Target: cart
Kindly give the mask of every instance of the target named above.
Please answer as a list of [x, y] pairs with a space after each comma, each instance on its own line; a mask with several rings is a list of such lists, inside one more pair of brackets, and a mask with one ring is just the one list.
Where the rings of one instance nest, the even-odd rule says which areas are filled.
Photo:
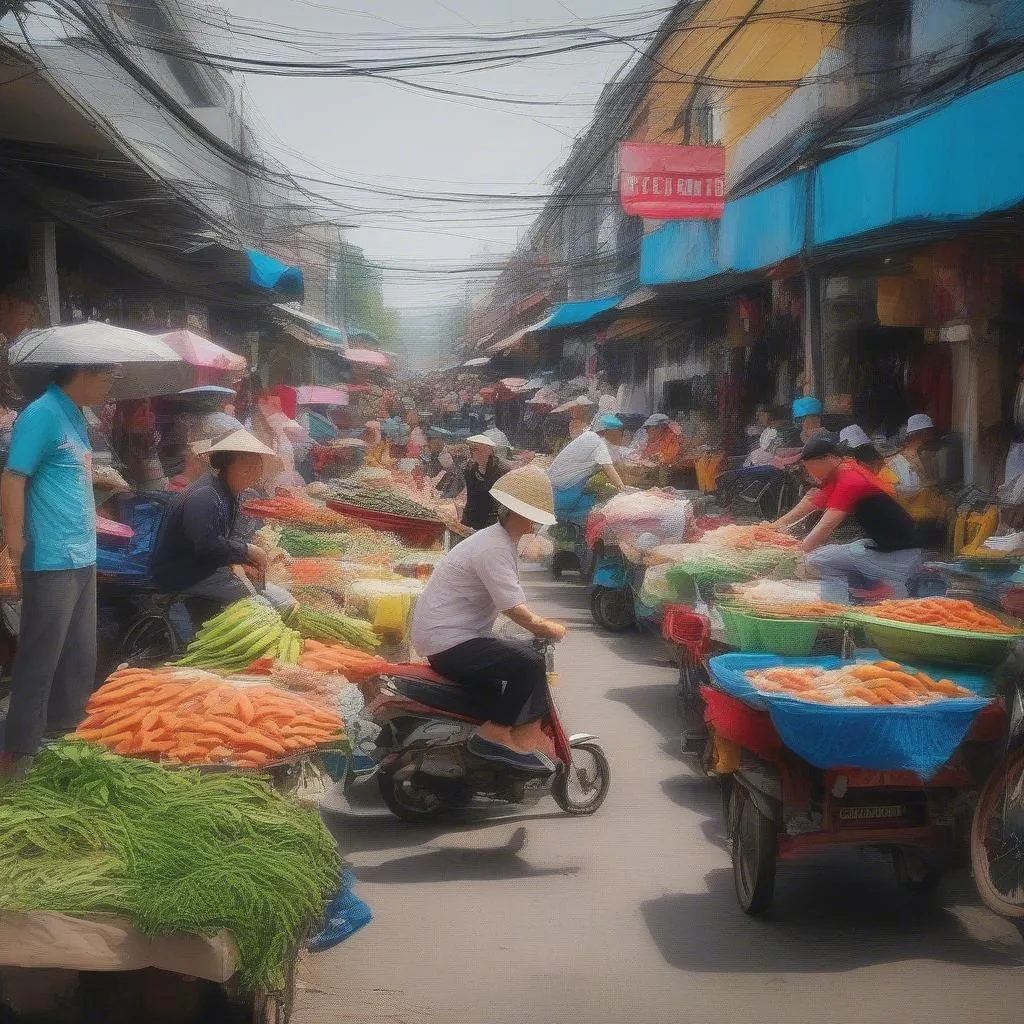
[[[1006, 716], [1002, 700], [981, 695], [986, 679], [959, 675], [961, 685], [973, 683], [979, 698], [953, 702], [947, 717], [930, 712], [915, 723], [912, 716], [923, 708], [838, 708], [798, 701], [744, 695], [735, 682], [737, 670], [745, 664], [785, 664], [780, 658], [731, 655], [710, 659], [711, 681], [702, 691], [714, 747], [714, 772], [722, 777], [724, 812], [731, 848], [735, 890], [740, 907], [751, 916], [765, 915], [772, 906], [777, 865], [840, 846], [880, 851], [891, 857], [900, 881], [910, 890], [925, 893], [936, 886], [947, 863], [968, 848], [974, 797], [997, 756]], [[869, 733], [880, 742], [869, 750], [863, 741]], [[855, 716], [860, 720], [848, 729], [842, 725]], [[890, 715], [891, 730], [879, 716]], [[812, 739], [799, 740], [800, 731]]]
[[327, 508], [358, 521], [378, 531], [394, 533], [413, 547], [429, 548], [442, 542], [447, 528], [445, 524], [439, 520], [427, 519], [391, 514], [368, 509], [339, 500], [331, 499], [327, 501]]
[[252, 1024], [286, 1024], [292, 1011], [299, 947], [294, 949], [288, 963], [285, 983], [281, 990], [244, 991], [237, 983], [238, 958], [234, 940], [225, 929], [213, 935], [179, 934], [156, 937], [141, 935], [125, 917], [109, 914], [95, 914], [79, 917], [47, 912], [5, 913], [0, 924], [0, 1003], [20, 1013], [44, 1016], [75, 1003], [93, 1018], [124, 1017], [128, 1006], [136, 1010], [136, 1019], [144, 1019], [154, 1012], [180, 1011], [182, 1019], [197, 1015], [215, 999], [226, 1009], [234, 1006], [251, 1015]]

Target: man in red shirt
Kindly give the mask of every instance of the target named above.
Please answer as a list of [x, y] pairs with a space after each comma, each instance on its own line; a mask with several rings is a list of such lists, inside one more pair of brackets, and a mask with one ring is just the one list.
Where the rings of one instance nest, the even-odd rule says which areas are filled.
[[[823, 580], [822, 592], [825, 599], [841, 603], [849, 602], [849, 574], [855, 573], [870, 581], [884, 581], [892, 587], [897, 597], [907, 597], [907, 583], [924, 558], [914, 521], [870, 471], [853, 460], [845, 459], [836, 442], [827, 436], [816, 436], [807, 443], [802, 454], [802, 462], [819, 489], [809, 494], [790, 512], [774, 524], [777, 529], [786, 529], [816, 509], [823, 512], [821, 519], [800, 545], [808, 564]], [[835, 531], [852, 514], [867, 539], [840, 545], [826, 543]]]

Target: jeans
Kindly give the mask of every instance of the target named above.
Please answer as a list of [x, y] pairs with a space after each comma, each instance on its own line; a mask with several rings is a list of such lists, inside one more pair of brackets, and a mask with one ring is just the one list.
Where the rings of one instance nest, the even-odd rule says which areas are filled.
[[905, 598], [908, 594], [907, 586], [910, 578], [920, 567], [923, 561], [923, 551], [918, 548], [884, 552], [870, 547], [867, 541], [859, 540], [848, 544], [822, 546], [807, 556], [807, 564], [814, 567], [822, 581], [822, 598], [827, 601], [845, 604], [849, 603], [849, 572], [855, 572], [871, 580], [884, 581], [892, 587], [897, 598]]
[[[193, 597], [226, 607], [240, 600], [254, 596], [249, 588], [227, 567], [217, 569], [209, 576], [180, 592], [180, 597]], [[169, 617], [180, 639], [185, 643], [190, 643], [195, 636], [196, 628], [183, 604], [179, 601], [170, 610]], [[281, 614], [297, 603], [286, 589], [268, 582], [257, 598], [264, 600]]]
[[476, 691], [489, 690], [493, 697], [491, 721], [508, 727], [526, 724], [545, 717], [549, 711], [546, 663], [544, 655], [533, 648], [530, 644], [493, 637], [482, 637], [470, 640], [428, 658], [433, 669], [456, 684]]
[[66, 732], [74, 730], [84, 718], [86, 704], [95, 685], [97, 632], [96, 599], [96, 569], [93, 565], [78, 569], [23, 572], [22, 602], [19, 644], [12, 671], [11, 695], [4, 740], [4, 750], [15, 755], [36, 755], [45, 732]]

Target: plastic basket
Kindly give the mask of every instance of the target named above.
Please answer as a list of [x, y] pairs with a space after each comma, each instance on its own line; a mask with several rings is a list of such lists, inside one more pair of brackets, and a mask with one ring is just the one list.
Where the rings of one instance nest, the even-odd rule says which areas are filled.
[[394, 533], [414, 547], [428, 548], [442, 539], [445, 531], [445, 525], [438, 521], [428, 520], [374, 511], [342, 501], [328, 500], [327, 507], [333, 511], [341, 513], [380, 531]]
[[727, 641], [731, 647], [744, 652], [755, 652], [760, 650], [760, 633], [756, 621], [735, 606], [725, 605], [720, 605], [719, 609], [725, 629]]
[[869, 642], [889, 658], [896, 661], [931, 662], [991, 669], [1001, 664], [1007, 656], [1010, 645], [1022, 635], [988, 633], [954, 630], [942, 627], [878, 619], [862, 613], [851, 612], [847, 619], [862, 628]]
[[750, 617], [758, 631], [762, 650], [779, 655], [796, 657], [809, 655], [814, 647], [823, 624], [820, 620], [792, 620]]

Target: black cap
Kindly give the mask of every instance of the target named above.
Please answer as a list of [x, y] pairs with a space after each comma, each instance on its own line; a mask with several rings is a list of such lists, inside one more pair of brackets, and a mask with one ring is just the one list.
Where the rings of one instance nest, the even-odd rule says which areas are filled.
[[811, 437], [802, 449], [801, 460], [805, 461], [839, 455], [841, 450], [834, 438], [829, 433], [819, 433]]

